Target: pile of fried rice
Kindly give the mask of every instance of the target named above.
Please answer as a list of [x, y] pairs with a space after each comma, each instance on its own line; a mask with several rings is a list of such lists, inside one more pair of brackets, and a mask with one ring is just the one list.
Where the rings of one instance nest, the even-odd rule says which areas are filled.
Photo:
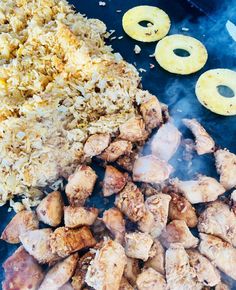
[[0, 10], [0, 163], [0, 203], [2, 204], [17, 195], [23, 196], [34, 203], [37, 191], [33, 188], [42, 187], [56, 180], [60, 176], [67, 176], [73, 171], [80, 161], [83, 155], [83, 145], [90, 134], [107, 132], [114, 134], [117, 130], [119, 125], [135, 114], [137, 109], [134, 104], [138, 85], [140, 80], [136, 69], [131, 65], [125, 62], [119, 54], [113, 53], [111, 47], [105, 44], [104, 40], [107, 35], [105, 24], [97, 19], [89, 19], [78, 13], [64, 0], [2, 0]]

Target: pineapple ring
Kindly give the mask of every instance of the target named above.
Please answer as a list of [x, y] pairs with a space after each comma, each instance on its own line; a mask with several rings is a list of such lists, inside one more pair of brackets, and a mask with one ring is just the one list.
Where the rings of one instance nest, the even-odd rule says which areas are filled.
[[[200, 103], [211, 111], [221, 115], [236, 115], [236, 72], [232, 70], [226, 69], [213, 69], [205, 72], [200, 76], [196, 84], [195, 92]], [[229, 98], [225, 97], [218, 92], [218, 86], [226, 86], [230, 88], [233, 92], [234, 96]]]
[[[123, 28], [126, 33], [132, 38], [139, 41], [146, 42], [151, 42], [159, 40], [165, 36], [166, 36], [170, 28], [170, 20], [167, 14], [162, 10], [156, 7], [152, 6], [143, 5], [141, 6], [137, 6], [127, 11], [124, 15], [122, 21]], [[143, 21], [149, 21], [152, 25], [145, 27], [139, 24]]]
[[[171, 35], [164, 38], [157, 44], [155, 51], [155, 57], [160, 66], [164, 69], [172, 73], [178, 74], [185, 75], [191, 74], [201, 69], [205, 64], [207, 60], [208, 56], [207, 50], [203, 44], [195, 38], [178, 34], [174, 34], [176, 35]], [[178, 50], [182, 50], [187, 51], [189, 55], [185, 57], [177, 55], [174, 51]]]

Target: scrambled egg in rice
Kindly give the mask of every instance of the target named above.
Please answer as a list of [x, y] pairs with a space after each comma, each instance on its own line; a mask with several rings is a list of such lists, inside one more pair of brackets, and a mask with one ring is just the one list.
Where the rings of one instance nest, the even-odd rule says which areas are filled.
[[3, 204], [15, 195], [22, 195], [34, 201], [34, 187], [42, 187], [55, 180], [60, 176], [66, 176], [73, 171], [83, 155], [83, 144], [89, 135], [100, 132], [108, 132], [113, 133], [117, 131], [118, 126], [136, 113], [134, 102], [137, 89], [140, 79], [135, 68], [123, 60], [119, 54], [113, 54], [111, 47], [105, 44], [106, 27], [103, 22], [96, 19], [88, 19], [75, 11], [65, 0], [1, 0], [0, 15], [0, 170], [0, 203]]

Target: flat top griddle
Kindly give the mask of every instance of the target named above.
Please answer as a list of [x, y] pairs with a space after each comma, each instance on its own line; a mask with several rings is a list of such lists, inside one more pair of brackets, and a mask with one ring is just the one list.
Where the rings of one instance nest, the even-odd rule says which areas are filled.
[[[214, 114], [203, 107], [198, 101], [195, 95], [194, 89], [197, 79], [204, 71], [214, 68], [227, 68], [236, 70], [236, 43], [228, 33], [225, 27], [226, 20], [230, 20], [236, 24], [236, 0], [229, 1], [185, 0], [155, 0], [105, 0], [106, 6], [99, 6], [99, 0], [70, 0], [69, 2], [74, 5], [77, 10], [91, 18], [97, 18], [103, 20], [107, 26], [108, 30], [115, 30], [114, 36], [124, 36], [119, 40], [106, 41], [113, 46], [115, 52], [119, 52], [129, 63], [136, 63], [137, 68], [144, 68], [146, 72], [141, 73], [143, 88], [148, 90], [157, 96], [161, 102], [166, 103], [169, 107], [170, 114], [173, 118], [176, 125], [180, 127], [184, 137], [192, 136], [181, 123], [181, 119], [185, 117], [198, 119], [214, 139], [219, 147], [227, 148], [236, 154], [236, 144], [235, 140], [236, 132], [236, 117], [225, 117]], [[150, 5], [157, 6], [166, 11], [170, 18], [172, 24], [169, 34], [179, 33], [195, 37], [204, 43], [208, 51], [209, 57], [207, 63], [203, 69], [193, 75], [185, 76], [180, 76], [168, 73], [161, 68], [156, 62], [154, 58], [149, 57], [154, 51], [156, 43], [144, 43], [138, 42], [128, 37], [123, 31], [121, 23], [122, 16], [128, 9], [138, 5]], [[185, 163], [182, 159], [182, 153], [180, 148], [172, 162], [176, 170], [174, 175], [183, 178], [193, 177], [196, 173], [200, 173], [216, 177], [217, 176], [212, 155], [202, 156], [194, 156], [192, 170], [188, 170], [186, 175], [187, 168]], [[114, 200], [113, 196], [105, 202], [99, 194], [101, 190], [98, 182], [94, 194], [90, 200], [89, 205], [104, 209], [112, 206]], [[7, 258], [18, 246], [10, 245], [0, 240], [0, 266]], [[0, 207], [0, 233], [15, 213], [8, 213], [8, 205]], [[140, 54], [136, 55], [133, 50], [135, 44], [138, 44], [142, 49]], [[96, 164], [94, 166], [101, 180], [104, 173], [102, 169], [97, 167]], [[0, 269], [0, 282], [4, 279], [4, 275], [2, 267]], [[233, 285], [231, 280], [231, 289], [236, 289], [236, 285]], [[150, 70], [150, 62], [156, 66]], [[188, 27], [188, 31], [181, 30]], [[118, 14], [117, 10], [123, 11]]]

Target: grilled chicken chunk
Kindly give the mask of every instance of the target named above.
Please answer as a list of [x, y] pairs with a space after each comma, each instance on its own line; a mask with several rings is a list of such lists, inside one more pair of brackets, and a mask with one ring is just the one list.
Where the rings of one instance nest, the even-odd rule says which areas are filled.
[[112, 234], [114, 236], [115, 240], [122, 244], [124, 240], [125, 230], [125, 221], [123, 216], [121, 212], [116, 208], [110, 208], [110, 209], [105, 211], [103, 214], [103, 221], [106, 226]]
[[88, 268], [91, 262], [94, 258], [96, 253], [88, 252], [85, 254], [79, 259], [74, 276], [72, 278], [72, 285], [74, 290], [81, 290], [85, 285], [85, 278], [87, 271]]
[[166, 282], [164, 276], [156, 271], [152, 268], [147, 268], [149, 269], [144, 269], [141, 274], [138, 275], [136, 283], [137, 285], [138, 290], [166, 290], [167, 288]]
[[125, 277], [122, 277], [121, 282], [119, 288], [119, 290], [134, 290], [134, 288], [132, 286]]
[[64, 205], [62, 197], [60, 192], [56, 191], [53, 192], [48, 194], [40, 203], [36, 209], [36, 212], [39, 220], [46, 224], [50, 225], [50, 226], [54, 227], [58, 226], [61, 222], [63, 214], [63, 205]]
[[234, 213], [230, 209], [228, 205], [220, 201], [215, 201], [207, 207], [199, 217], [198, 228], [199, 231], [205, 233], [217, 236], [226, 241], [230, 243], [235, 247], [236, 247], [236, 217]]
[[157, 271], [158, 272], [164, 275], [165, 273], [164, 265], [165, 263], [165, 251], [159, 240], [155, 239], [152, 247], [152, 251], [155, 252], [155, 255], [147, 260], [144, 265], [145, 265], [145, 268], [149, 268], [150, 267]]
[[38, 220], [34, 212], [32, 211], [23, 210], [23, 211], [17, 213], [12, 219], [6, 227], [2, 233], [1, 238], [1, 239], [6, 241], [7, 242], [12, 244], [16, 244], [20, 242], [19, 236], [24, 233], [30, 230], [33, 230], [38, 228], [39, 224]]
[[126, 184], [127, 180], [127, 174], [125, 174], [116, 169], [115, 167], [108, 165], [106, 168], [105, 175], [103, 183], [103, 195], [107, 197], [107, 196], [111, 196], [111, 195], [119, 192], [123, 189]]
[[46, 229], [40, 229], [29, 231], [25, 233], [20, 235], [20, 240], [23, 246], [27, 252], [31, 255], [40, 263], [45, 264], [43, 263], [48, 263], [50, 264], [59, 259], [59, 258], [56, 254], [52, 253], [52, 249], [51, 251], [49, 240], [50, 242], [50, 235], [52, 234], [52, 230], [48, 228], [44, 228]]
[[146, 131], [144, 122], [142, 118], [137, 117], [133, 117], [125, 122], [125, 123], [119, 126], [120, 133], [119, 138], [125, 140], [132, 142], [135, 142], [142, 141], [146, 140], [148, 136], [148, 132]]
[[193, 267], [196, 273], [198, 281], [203, 284], [203, 285], [212, 287], [216, 285], [220, 282], [220, 273], [206, 257], [202, 255], [196, 250], [187, 250], [191, 267]]
[[113, 290], [118, 290], [119, 288], [123, 273], [126, 262], [126, 258], [124, 248], [118, 243], [116, 241], [108, 240], [104, 244], [100, 250], [98, 250], [88, 269], [85, 280], [88, 285], [92, 287], [96, 290], [102, 290], [106, 289]]
[[139, 157], [139, 158], [135, 160], [133, 168], [133, 180], [135, 181], [151, 183], [161, 183], [167, 179], [168, 179], [171, 172], [172, 172], [172, 168], [166, 161], [158, 159], [158, 158], [153, 155], [149, 155], [147, 156]]
[[177, 243], [182, 244], [184, 248], [192, 248], [197, 247], [198, 243], [198, 239], [192, 235], [184, 220], [172, 220], [174, 221], [170, 222], [162, 232], [160, 239], [163, 245], [167, 248], [173, 243]]
[[152, 238], [149, 234], [139, 232], [136, 232], [132, 233], [126, 233], [125, 236], [125, 252], [128, 257], [133, 258], [140, 259], [144, 261], [147, 261], [150, 256], [150, 251], [153, 243], [153, 239]]
[[147, 94], [145, 100], [141, 103], [140, 110], [141, 113], [145, 123], [146, 127], [147, 130], [150, 131], [155, 128], [159, 126], [160, 126], [163, 121], [162, 116], [162, 109], [160, 104], [156, 96], [150, 94], [149, 92], [145, 91], [141, 91], [139, 92]]
[[110, 140], [110, 135], [108, 134], [94, 134], [88, 138], [84, 146], [84, 152], [86, 156], [90, 156], [91, 157], [96, 156], [100, 154], [109, 146]]
[[151, 144], [151, 151], [153, 155], [162, 160], [169, 161], [175, 153], [177, 150], [180, 144], [181, 138], [181, 134], [177, 128], [172, 124], [171, 123], [167, 123], [162, 125], [152, 139]]
[[108, 162], [113, 162], [117, 160], [120, 156], [124, 155], [128, 155], [131, 153], [132, 149], [132, 143], [128, 141], [124, 140], [117, 140], [113, 142], [98, 156], [102, 159]]
[[64, 227], [60, 227], [55, 230], [51, 235], [50, 242], [50, 246], [52, 250], [52, 252], [56, 254], [61, 257], [66, 257], [72, 253], [82, 249], [85, 248], [89, 247], [94, 246], [96, 242], [92, 235], [92, 234], [88, 227], [84, 226], [84, 227], [77, 229], [71, 229]]
[[125, 266], [124, 272], [124, 276], [129, 282], [132, 286], [135, 286], [137, 277], [140, 272], [139, 263], [137, 259], [127, 257], [127, 262]]
[[213, 152], [215, 147], [215, 143], [213, 139], [212, 138], [201, 125], [196, 119], [183, 119], [183, 124], [184, 122], [185, 126], [189, 128], [195, 137], [196, 139], [196, 145], [195, 147], [198, 154], [199, 155], [200, 155]]
[[84, 225], [88, 225], [88, 226], [92, 225], [95, 221], [99, 213], [99, 210], [96, 208], [88, 208], [77, 206], [79, 207], [67, 206], [65, 207], [64, 208], [64, 222], [66, 227], [71, 228], [75, 228]]
[[65, 284], [72, 276], [74, 272], [78, 259], [78, 254], [76, 253], [72, 255], [59, 262], [48, 271], [42, 283], [39, 288], [39, 290], [56, 290]]
[[96, 173], [93, 171], [91, 167], [83, 165], [80, 165], [76, 170], [74, 174], [70, 175], [68, 179], [68, 183], [66, 186], [65, 191], [71, 205], [84, 205], [85, 201], [91, 194], [93, 190], [97, 177]]
[[25, 251], [25, 249], [21, 246], [4, 262], [3, 266], [5, 273], [5, 279], [2, 284], [2, 290], [14, 290], [18, 289], [23, 290], [37, 290], [40, 284], [44, 277], [43, 271], [35, 259]]
[[236, 249], [230, 244], [217, 237], [214, 236], [201, 233], [200, 235], [201, 241], [199, 247], [199, 251], [204, 255], [211, 260], [214, 265], [226, 274], [235, 280], [236, 280]]
[[153, 238], [155, 238], [159, 236], [165, 227], [167, 223], [169, 207], [169, 203], [171, 199], [170, 195], [160, 193], [155, 195], [154, 195], [147, 198], [145, 202], [146, 210], [146, 212], [143, 217], [139, 222], [138, 225], [140, 230], [146, 232], [150, 233]]
[[236, 186], [236, 155], [232, 153], [227, 150], [216, 150], [215, 155], [216, 165], [217, 171], [220, 175], [220, 182], [224, 187], [226, 190], [230, 190], [232, 188]]
[[128, 182], [124, 189], [117, 195], [115, 202], [115, 204], [131, 221], [136, 222], [140, 220], [143, 216], [145, 212], [144, 198], [142, 193], [133, 182]]
[[189, 201], [190, 203], [195, 204], [197, 203], [214, 201], [218, 198], [218, 196], [224, 193], [225, 191], [224, 187], [215, 179], [211, 177], [205, 176], [200, 176], [197, 180], [181, 181], [176, 179], [173, 183], [184, 195]]
[[173, 290], [198, 290], [202, 289], [202, 284], [197, 281], [196, 276], [194, 269], [190, 267], [189, 258], [184, 248], [181, 244], [171, 244], [169, 249], [166, 252], [166, 262], [165, 267], [166, 273], [167, 285], [168, 289]]
[[172, 220], [184, 220], [186, 223], [189, 228], [196, 227], [198, 221], [195, 208], [194, 208], [188, 200], [184, 197], [178, 194], [173, 193], [171, 196], [172, 197], [169, 206], [169, 218]]

